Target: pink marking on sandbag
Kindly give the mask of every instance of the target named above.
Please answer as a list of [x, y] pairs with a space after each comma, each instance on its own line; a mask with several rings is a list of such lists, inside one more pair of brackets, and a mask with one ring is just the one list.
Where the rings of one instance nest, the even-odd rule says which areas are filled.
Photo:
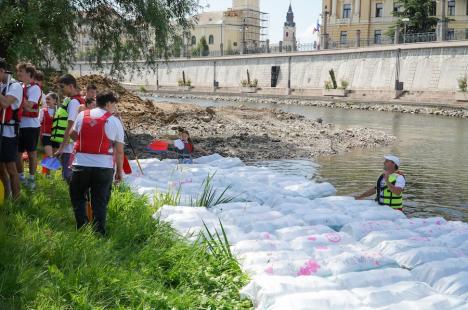
[[299, 276], [309, 276], [316, 273], [320, 268], [320, 266], [316, 261], [312, 260], [308, 260], [310, 261], [306, 262], [305, 266], [301, 267], [298, 273]]

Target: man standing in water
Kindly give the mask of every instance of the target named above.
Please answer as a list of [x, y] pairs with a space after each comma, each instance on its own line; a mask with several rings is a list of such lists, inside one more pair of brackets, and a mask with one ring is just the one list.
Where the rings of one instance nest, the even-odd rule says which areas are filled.
[[385, 205], [389, 206], [395, 210], [403, 211], [403, 201], [402, 194], [406, 185], [406, 181], [404, 175], [400, 172], [398, 170], [400, 166], [400, 159], [392, 155], [385, 156], [384, 171], [377, 181], [376, 186], [371, 188], [362, 194], [355, 197], [358, 201], [364, 199], [372, 195], [376, 194], [376, 201], [381, 205]]

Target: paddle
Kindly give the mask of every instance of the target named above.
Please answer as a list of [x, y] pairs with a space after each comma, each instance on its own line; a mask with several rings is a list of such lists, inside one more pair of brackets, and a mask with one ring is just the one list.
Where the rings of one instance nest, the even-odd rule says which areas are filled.
[[45, 157], [41, 162], [41, 166], [50, 170], [57, 170], [61, 168], [61, 163], [59, 159], [55, 157]]
[[124, 173], [127, 175], [133, 174], [132, 173], [132, 169], [130, 165], [129, 161], [126, 155], [124, 155], [123, 168]]
[[153, 152], [159, 152], [168, 151], [169, 145], [167, 142], [160, 140], [155, 140], [146, 147], [147, 150]]

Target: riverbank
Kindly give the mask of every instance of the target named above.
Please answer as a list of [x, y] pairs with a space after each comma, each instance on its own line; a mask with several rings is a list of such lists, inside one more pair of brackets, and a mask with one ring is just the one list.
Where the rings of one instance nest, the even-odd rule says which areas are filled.
[[153, 197], [151, 204], [145, 197], [133, 194], [126, 186], [115, 187], [109, 206], [107, 223], [108, 235], [104, 238], [96, 236], [89, 228], [77, 232], [68, 192], [68, 188], [58, 172], [50, 178], [38, 175], [37, 188], [33, 195], [29, 192], [23, 192], [21, 199], [13, 204], [5, 204], [0, 207], [0, 309], [240, 309], [251, 309], [250, 301], [241, 300], [238, 291], [248, 280], [233, 259], [220, 259], [207, 251], [207, 243], [190, 244], [167, 224], [152, 219], [151, 215], [161, 206], [168, 203], [167, 196]]
[[118, 110], [130, 134], [132, 143], [141, 157], [155, 157], [146, 151], [146, 146], [158, 138], [166, 138], [166, 133], [182, 128], [187, 129], [191, 134], [196, 146], [200, 150], [195, 152], [196, 157], [207, 153], [211, 154], [218, 153], [224, 156], [238, 157], [246, 161], [268, 160], [275, 159], [308, 159], [320, 155], [332, 155], [346, 152], [358, 148], [372, 148], [391, 144], [395, 141], [394, 137], [381, 131], [363, 128], [336, 129], [333, 124], [327, 124], [319, 120], [310, 120], [296, 114], [287, 113], [277, 109], [259, 109], [243, 107], [214, 107], [204, 108], [190, 104], [173, 103], [169, 100], [165, 102], [154, 102], [142, 99], [135, 94], [123, 88], [119, 83], [101, 76], [94, 75], [78, 78], [79, 85], [96, 84], [99, 90], [110, 89], [118, 93], [120, 97]]
[[[239, 102], [286, 105], [312, 106], [317, 107], [324, 107], [357, 110], [366, 110], [386, 112], [394, 112], [416, 114], [424, 114], [463, 118], [468, 118], [468, 104], [456, 104], [412, 102], [406, 102], [402, 103], [396, 100], [392, 101], [382, 101], [377, 99], [373, 102], [361, 100], [352, 100], [345, 98], [312, 98], [308, 99], [296, 97], [271, 96], [233, 95], [226, 94], [220, 95], [199, 94], [164, 92], [156, 92], [155, 95], [169, 99], [173, 98], [178, 99], [201, 99], [219, 101]], [[147, 96], [147, 93], [140, 94]]]

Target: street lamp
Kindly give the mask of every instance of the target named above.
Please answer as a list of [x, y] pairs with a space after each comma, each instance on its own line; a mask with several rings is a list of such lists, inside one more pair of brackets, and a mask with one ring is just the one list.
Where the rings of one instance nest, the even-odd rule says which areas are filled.
[[402, 21], [404, 24], [404, 34], [403, 43], [405, 44], [406, 42], [407, 28], [408, 23], [409, 25], [410, 19], [408, 18], [403, 18]]

